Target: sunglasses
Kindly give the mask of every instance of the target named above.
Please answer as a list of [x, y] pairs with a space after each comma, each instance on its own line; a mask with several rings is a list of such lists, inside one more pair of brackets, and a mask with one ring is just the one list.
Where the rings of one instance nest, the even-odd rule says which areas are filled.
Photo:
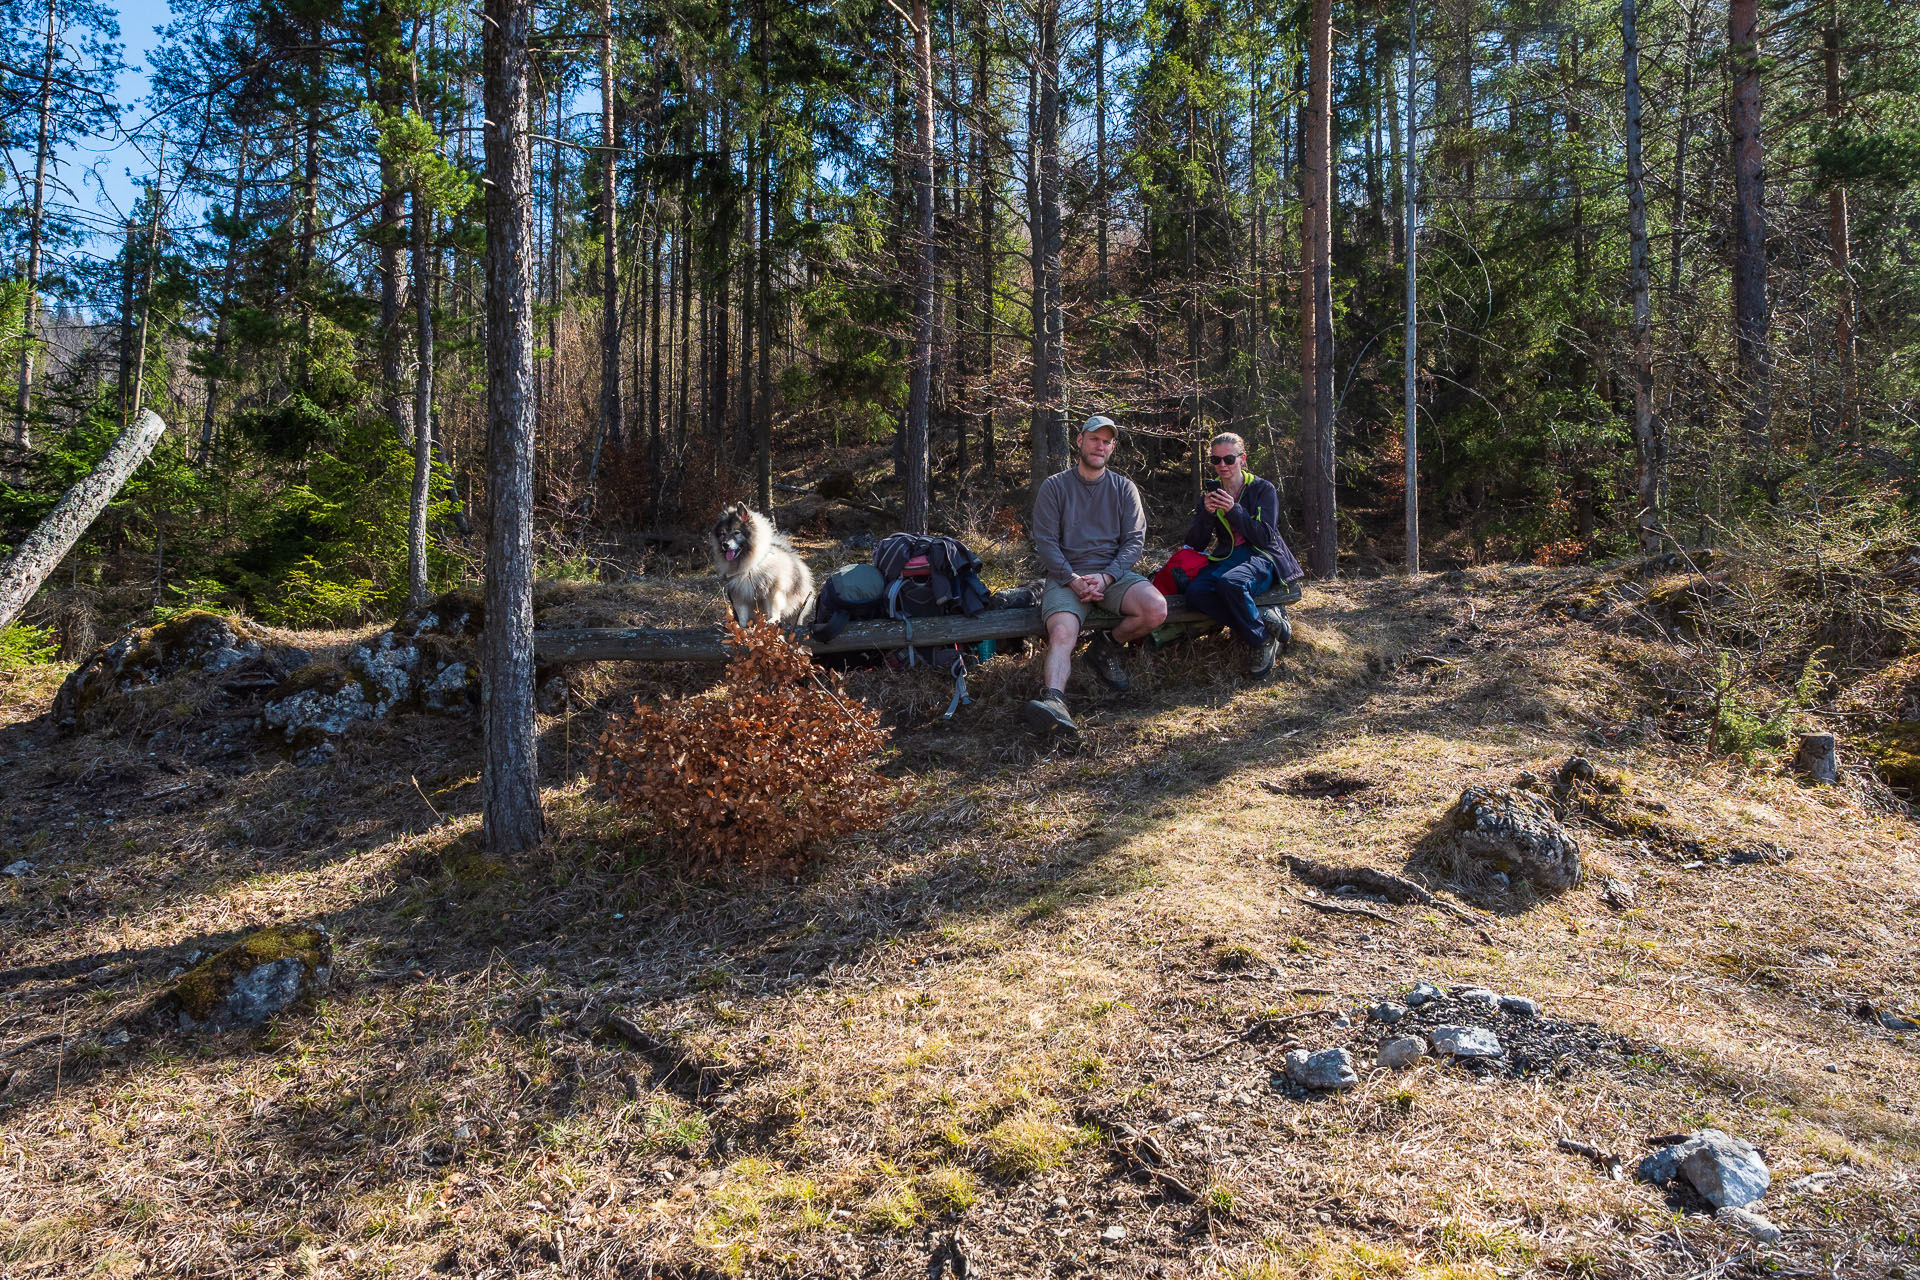
[[1228, 455], [1210, 455], [1210, 460], [1214, 466], [1232, 466], [1239, 460], [1242, 455], [1236, 454]]

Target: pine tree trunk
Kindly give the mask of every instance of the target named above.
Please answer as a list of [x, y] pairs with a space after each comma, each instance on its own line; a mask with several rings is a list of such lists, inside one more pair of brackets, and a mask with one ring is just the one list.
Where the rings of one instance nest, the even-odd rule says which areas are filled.
[[[593, 463], [597, 466], [601, 447], [623, 448], [624, 429], [620, 363], [622, 334], [619, 301], [620, 278], [618, 212], [616, 187], [618, 168], [616, 113], [618, 89], [613, 74], [612, 0], [600, 0], [599, 13], [602, 28], [599, 55], [599, 70], [603, 102], [600, 121], [601, 165], [599, 192], [599, 216], [602, 238], [600, 445], [596, 447]], [[590, 467], [589, 486], [595, 482]]]
[[487, 537], [484, 630], [480, 645], [484, 695], [483, 842], [493, 852], [521, 851], [538, 844], [543, 832], [535, 727], [532, 512], [534, 460], [532, 266], [532, 168], [528, 148], [529, 114], [528, 49], [534, 5], [531, 0], [487, 0], [484, 45], [485, 164], [488, 443], [489, 527]]
[[1107, 82], [1106, 65], [1107, 37], [1104, 0], [1094, 0], [1095, 136], [1095, 193], [1097, 248], [1097, 296], [1103, 299], [1109, 295], [1109, 211], [1107, 149]]
[[[1421, 536], [1419, 510], [1419, 444], [1417, 390], [1418, 349], [1417, 194], [1416, 156], [1418, 133], [1417, 114], [1418, 8], [1409, 4], [1404, 177], [1398, 180], [1400, 218], [1396, 225], [1404, 258], [1405, 282], [1405, 321], [1403, 366], [1404, 532], [1404, 567], [1408, 574], [1419, 573], [1421, 561]], [[1393, 148], [1398, 156], [1402, 139], [1397, 125], [1393, 131]]]
[[249, 159], [249, 133], [243, 126], [240, 134], [232, 196], [228, 212], [236, 233], [229, 239], [222, 270], [221, 296], [215, 321], [215, 330], [205, 379], [203, 418], [196, 454], [196, 462], [203, 467], [209, 462], [217, 417], [218, 393], [225, 366], [230, 330], [230, 313], [239, 265], [239, 232], [244, 223], [247, 170]]
[[[754, 409], [756, 488], [760, 508], [767, 511], [772, 505], [772, 472], [771, 439], [772, 403], [771, 346], [773, 335], [771, 269], [772, 254], [771, 193], [771, 123], [772, 99], [769, 62], [767, 0], [758, 0], [756, 6], [758, 79], [759, 83], [757, 230], [757, 329], [758, 359]], [[931, 121], [930, 83], [926, 110]]]
[[1636, 0], [1622, 0], [1621, 13], [1625, 86], [1625, 138], [1630, 230], [1631, 341], [1634, 381], [1635, 490], [1639, 508], [1637, 523], [1641, 548], [1650, 555], [1658, 546], [1661, 444], [1652, 404], [1653, 397], [1649, 263], [1642, 147], [1642, 109]]
[[1330, 578], [1337, 573], [1332, 373], [1331, 244], [1331, 0], [1312, 0], [1303, 167], [1304, 183], [1303, 262], [1309, 270], [1303, 294], [1302, 413], [1302, 457], [1305, 470], [1307, 566], [1317, 577]]
[[56, 54], [56, 0], [46, 0], [44, 48], [37, 104], [36, 159], [33, 197], [28, 228], [28, 251], [22, 319], [22, 334], [15, 431], [15, 442], [23, 452], [32, 446], [29, 418], [35, 368], [35, 350], [38, 340], [38, 291], [40, 279], [47, 169], [51, 148], [51, 92]]
[[990, 481], [997, 469], [996, 415], [994, 406], [996, 369], [997, 263], [995, 252], [997, 219], [997, 192], [993, 177], [992, 82], [986, 11], [983, 4], [978, 15], [975, 37], [976, 59], [973, 112], [979, 158], [976, 169], [979, 214], [981, 289], [980, 315], [983, 404], [981, 412], [982, 470]]
[[916, 279], [913, 306], [914, 323], [909, 397], [904, 446], [906, 458], [902, 528], [911, 533], [926, 533], [928, 514], [928, 425], [931, 391], [935, 288], [933, 152], [934, 146], [933, 76], [929, 0], [913, 0], [912, 21], [915, 79], [915, 138], [913, 165], [915, 201], [914, 244]]
[[1737, 370], [1740, 383], [1742, 435], [1757, 463], [1769, 446], [1771, 407], [1771, 374], [1764, 206], [1764, 154], [1761, 135], [1762, 91], [1759, 60], [1757, 0], [1729, 0], [1729, 51], [1734, 70], [1731, 97], [1731, 123], [1735, 186], [1735, 255], [1732, 287]]
[[[1854, 404], [1856, 393], [1856, 346], [1854, 334], [1854, 294], [1851, 270], [1848, 195], [1847, 188], [1837, 183], [1828, 190], [1828, 236], [1838, 278], [1838, 292], [1835, 311], [1835, 351], [1841, 371], [1835, 433], [1842, 438], [1858, 433]], [[1825, 115], [1831, 126], [1841, 116], [1841, 32], [1837, 3], [1825, 32]]]

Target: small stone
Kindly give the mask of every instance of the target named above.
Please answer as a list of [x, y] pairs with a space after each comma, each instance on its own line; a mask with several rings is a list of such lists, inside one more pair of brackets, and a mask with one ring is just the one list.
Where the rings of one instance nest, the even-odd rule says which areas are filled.
[[1100, 1237], [1102, 1242], [1110, 1245], [1118, 1243], [1126, 1238], [1127, 1233], [1124, 1227], [1117, 1223], [1108, 1225], [1102, 1232]]
[[1411, 1008], [1416, 1008], [1436, 1000], [1444, 999], [1447, 994], [1445, 989], [1429, 983], [1420, 982], [1404, 997], [1404, 1003]]
[[119, 1027], [110, 1030], [101, 1036], [101, 1041], [105, 1046], [116, 1047], [127, 1044], [130, 1039], [130, 1033], [123, 1027]]
[[1334, 1029], [1347, 1029], [1354, 1025], [1352, 1018], [1344, 1013], [1340, 1013], [1334, 1019], [1331, 1024]]
[[1693, 1134], [1677, 1153], [1678, 1172], [1715, 1208], [1744, 1206], [1759, 1200], [1770, 1186], [1770, 1174], [1763, 1160], [1750, 1144], [1714, 1129], [1706, 1129]]
[[1483, 987], [1475, 986], [1460, 990], [1454, 995], [1457, 1000], [1485, 1005], [1489, 1008], [1498, 1008], [1502, 1001], [1498, 993]]
[[1405, 1005], [1390, 1001], [1382, 1001], [1369, 1009], [1369, 1015], [1372, 1020], [1387, 1025], [1397, 1023], [1407, 1015], [1409, 1009]]
[[1767, 1244], [1777, 1243], [1782, 1237], [1781, 1229], [1769, 1220], [1746, 1209], [1734, 1206], [1726, 1206], [1717, 1209], [1714, 1216], [1717, 1221], [1744, 1232], [1759, 1242]]
[[473, 1130], [469, 1124], [463, 1123], [455, 1127], [451, 1135], [454, 1140], [458, 1142], [470, 1141], [473, 1136]]
[[1837, 1074], [1840, 1070], [1838, 1064], [1833, 1063], [1825, 1064], [1824, 1071]]
[[1632, 906], [1636, 899], [1635, 891], [1628, 883], [1617, 878], [1609, 877], [1603, 882], [1602, 897], [1608, 905], [1618, 910], [1623, 910]]
[[1495, 871], [1488, 878], [1489, 886], [1499, 892], [1505, 892], [1511, 888], [1511, 879], [1507, 873]]
[[1502, 995], [1499, 1000], [1499, 1007], [1502, 1012], [1519, 1017], [1529, 1018], [1536, 1017], [1539, 1011], [1538, 1003], [1530, 998], [1512, 995]]
[[1902, 1032], [1920, 1030], [1920, 1022], [1910, 1018], [1895, 1014], [1887, 1010], [1878, 1010], [1877, 1019], [1882, 1027], [1890, 1031]]
[[23, 877], [35, 869], [35, 864], [22, 858], [0, 869], [0, 875], [13, 878]]
[[1378, 1054], [1378, 1060], [1381, 1065], [1390, 1069], [1399, 1070], [1409, 1066], [1426, 1056], [1428, 1049], [1426, 1041], [1419, 1037], [1397, 1037], [1382, 1045]]
[[1434, 1052], [1465, 1058], [1490, 1058], [1502, 1056], [1504, 1051], [1496, 1033], [1484, 1027], [1449, 1024], [1434, 1028], [1429, 1037]]
[[1351, 1054], [1345, 1049], [1334, 1048], [1312, 1053], [1302, 1050], [1292, 1050], [1285, 1057], [1285, 1073], [1290, 1080], [1306, 1088], [1318, 1090], [1338, 1090], [1352, 1087], [1359, 1082]]

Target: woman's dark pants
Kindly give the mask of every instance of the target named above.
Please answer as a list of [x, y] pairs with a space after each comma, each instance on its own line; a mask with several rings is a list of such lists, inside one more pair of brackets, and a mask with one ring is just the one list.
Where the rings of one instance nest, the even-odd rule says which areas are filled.
[[1270, 558], [1239, 545], [1227, 559], [1213, 563], [1190, 583], [1185, 594], [1186, 603], [1206, 616], [1229, 626], [1239, 641], [1255, 647], [1267, 640], [1267, 629], [1254, 598], [1272, 589], [1278, 583], [1278, 575]]

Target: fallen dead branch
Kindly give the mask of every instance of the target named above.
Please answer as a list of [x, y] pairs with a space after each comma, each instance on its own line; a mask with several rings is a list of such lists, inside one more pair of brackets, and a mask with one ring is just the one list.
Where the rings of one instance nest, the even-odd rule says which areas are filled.
[[1397, 925], [1399, 922], [1384, 914], [1365, 907], [1338, 904], [1289, 892], [1288, 896], [1311, 908], [1325, 913], [1362, 916], [1377, 920], [1392, 925]]
[[1410, 879], [1362, 866], [1334, 866], [1318, 863], [1289, 854], [1286, 862], [1297, 877], [1318, 887], [1331, 889], [1340, 885], [1352, 885], [1360, 889], [1380, 894], [1396, 904], [1414, 903], [1443, 910], [1475, 923], [1485, 923], [1485, 917], [1458, 904], [1444, 900]]

